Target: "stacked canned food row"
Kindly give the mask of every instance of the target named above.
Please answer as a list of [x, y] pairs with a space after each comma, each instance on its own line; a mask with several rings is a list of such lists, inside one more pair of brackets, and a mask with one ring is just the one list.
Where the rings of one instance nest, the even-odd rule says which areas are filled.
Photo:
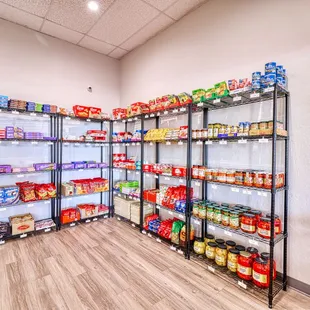
[[[251, 187], [271, 189], [272, 187], [272, 173], [264, 171], [246, 170], [222, 169], [212, 169], [202, 166], [194, 165], [192, 171], [192, 178], [206, 180], [211, 182], [215, 182], [233, 184], [247, 186]], [[276, 173], [276, 188], [284, 187], [284, 173]]]
[[[257, 233], [261, 237], [265, 239], [271, 239], [271, 213], [264, 214], [258, 210], [253, 210], [249, 207], [238, 204], [236, 205], [230, 205], [226, 203], [220, 204], [206, 200], [206, 201], [193, 202], [193, 210], [192, 215], [201, 219], [206, 219], [210, 222], [237, 230], [241, 229], [244, 233], [253, 234]], [[275, 235], [282, 233], [282, 222], [278, 215], [275, 215]]]
[[[246, 248], [242, 245], [237, 245], [235, 241], [230, 240], [226, 241], [222, 239], [215, 239], [215, 235], [207, 234], [205, 238], [196, 238], [194, 245], [194, 252], [199, 255], [205, 255], [210, 261], [215, 261], [216, 264], [221, 267], [227, 267], [232, 273], [236, 273], [241, 280], [252, 281], [257, 286], [261, 288], [268, 288], [270, 280], [270, 258], [269, 253], [264, 252], [260, 254], [258, 253], [258, 249], [251, 247]], [[276, 262], [273, 260], [273, 279], [276, 279]]]

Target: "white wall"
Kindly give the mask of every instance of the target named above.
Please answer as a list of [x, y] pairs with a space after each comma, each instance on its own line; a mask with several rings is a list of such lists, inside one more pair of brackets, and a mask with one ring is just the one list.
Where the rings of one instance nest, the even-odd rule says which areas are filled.
[[[120, 98], [119, 61], [74, 45], [25, 28], [6, 21], [0, 20], [0, 36], [1, 40], [0, 57], [0, 66], [1, 70], [0, 81], [0, 94], [7, 95], [13, 98], [52, 104], [69, 108], [76, 104], [101, 107], [106, 112], [110, 113], [112, 108], [118, 106]], [[87, 86], [92, 86], [93, 93], [87, 91]]]
[[[211, 0], [194, 12], [124, 58], [121, 62], [121, 102], [123, 106], [139, 101], [145, 102], [158, 96], [201, 88], [208, 88], [217, 82], [233, 78], [250, 77], [253, 71], [263, 71], [264, 64], [270, 61], [277, 61], [287, 68], [291, 98], [290, 135], [290, 150], [289, 239], [288, 272], [289, 276], [310, 285], [310, 270], [308, 262], [310, 255], [309, 241], [310, 237], [310, 206], [308, 177], [310, 173], [310, 145], [308, 136], [309, 130], [310, 108], [307, 95], [308, 71], [310, 64], [310, 36], [309, 18], [310, 2], [306, 0], [267, 0], [257, 1], [241, 0], [237, 1], [225, 0]], [[243, 112], [236, 111], [231, 114], [213, 114], [210, 122], [228, 120], [233, 116], [232, 124], [246, 115], [255, 118], [254, 110]], [[262, 211], [266, 209], [269, 204], [269, 199], [263, 203]], [[235, 166], [243, 164], [236, 161]], [[251, 168], [256, 168], [254, 162]]]

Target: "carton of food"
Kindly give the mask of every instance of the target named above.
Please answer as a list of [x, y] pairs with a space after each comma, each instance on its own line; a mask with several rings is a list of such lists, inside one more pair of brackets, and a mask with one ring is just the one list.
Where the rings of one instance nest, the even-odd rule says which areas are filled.
[[31, 214], [30, 213], [26, 213], [26, 214], [17, 215], [9, 217], [10, 224], [12, 231], [12, 235], [16, 235], [25, 233], [29, 232], [34, 231], [34, 220]]

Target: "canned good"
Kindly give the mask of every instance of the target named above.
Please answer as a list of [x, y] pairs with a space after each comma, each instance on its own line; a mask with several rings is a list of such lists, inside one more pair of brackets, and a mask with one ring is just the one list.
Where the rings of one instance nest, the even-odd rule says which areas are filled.
[[217, 138], [219, 134], [219, 131], [221, 127], [221, 124], [217, 123], [213, 125], [213, 138]]
[[207, 138], [212, 139], [214, 136], [214, 126], [213, 124], [209, 124], [208, 127], [208, 131]]

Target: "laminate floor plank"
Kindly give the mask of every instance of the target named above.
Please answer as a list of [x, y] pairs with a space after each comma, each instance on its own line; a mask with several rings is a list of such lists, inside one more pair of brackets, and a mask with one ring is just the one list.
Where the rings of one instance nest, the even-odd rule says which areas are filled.
[[[145, 235], [123, 222], [112, 219], [78, 225], [73, 228], [65, 228], [58, 232], [38, 235], [21, 240], [10, 241], [0, 247], [0, 310], [103, 310], [186, 310], [210, 309], [215, 310], [259, 310], [268, 309], [267, 305], [255, 299], [249, 294], [208, 272], [204, 267], [184, 259], [184, 256], [172, 251], [168, 247]], [[310, 310], [310, 298], [290, 288], [287, 292], [281, 292], [275, 301], [274, 310]]]

